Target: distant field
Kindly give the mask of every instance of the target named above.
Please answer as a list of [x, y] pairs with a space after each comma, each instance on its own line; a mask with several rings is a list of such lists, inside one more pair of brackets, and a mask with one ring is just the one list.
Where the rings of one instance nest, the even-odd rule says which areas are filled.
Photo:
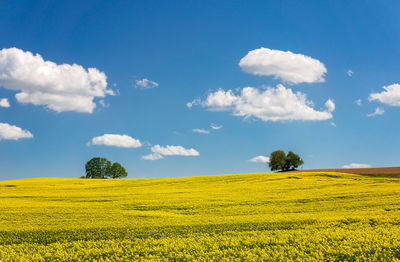
[[400, 167], [382, 167], [378, 168], [351, 168], [343, 169], [345, 168], [339, 169], [317, 169], [301, 170], [297, 170], [293, 172], [337, 172], [342, 173], [359, 174], [380, 175], [393, 175], [397, 176], [400, 175]]
[[74, 261], [87, 260], [91, 261], [172, 260], [195, 260], [204, 261], [215, 260], [320, 261], [400, 261], [400, 178], [376, 177], [339, 173], [314, 172], [310, 173], [275, 173], [156, 179], [91, 180], [83, 179], [29, 179], [0, 182], [0, 261]]

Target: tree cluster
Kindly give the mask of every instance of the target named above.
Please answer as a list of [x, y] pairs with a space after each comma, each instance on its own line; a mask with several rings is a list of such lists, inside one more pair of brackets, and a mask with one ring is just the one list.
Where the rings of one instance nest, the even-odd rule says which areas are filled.
[[285, 171], [294, 170], [296, 169], [304, 163], [302, 159], [296, 154], [291, 151], [289, 151], [287, 155], [286, 155], [284, 151], [280, 150], [279, 150], [272, 152], [270, 155], [269, 166], [272, 171], [277, 170]]
[[94, 157], [86, 163], [85, 167], [86, 173], [86, 178], [122, 178], [127, 176], [127, 173], [125, 169], [122, 165], [117, 162], [113, 163], [113, 164], [108, 160], [105, 158], [98, 157]]

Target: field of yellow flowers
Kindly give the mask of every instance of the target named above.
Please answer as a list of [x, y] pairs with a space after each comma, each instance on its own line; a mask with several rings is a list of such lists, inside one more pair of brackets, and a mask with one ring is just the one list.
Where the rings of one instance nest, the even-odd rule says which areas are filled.
[[159, 179], [137, 179], [103, 180], [49, 178], [45, 179], [29, 179], [0, 182], [0, 261], [105, 261], [162, 260], [230, 261], [234, 260], [301, 261], [400, 261], [400, 178], [379, 177], [334, 173], [265, 173]]

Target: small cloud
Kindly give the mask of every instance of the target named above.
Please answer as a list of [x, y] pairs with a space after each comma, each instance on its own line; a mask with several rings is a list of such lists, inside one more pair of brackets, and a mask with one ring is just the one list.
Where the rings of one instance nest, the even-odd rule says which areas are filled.
[[176, 131], [173, 131], [173, 134], [180, 136], [184, 136], [184, 134], [180, 132]]
[[357, 99], [355, 102], [355, 103], [357, 106], [361, 106], [362, 104], [362, 100], [361, 99]]
[[185, 105], [189, 108], [191, 108], [195, 105], [200, 105], [201, 103], [201, 101], [198, 97], [197, 99], [195, 99], [191, 102], [189, 102]]
[[367, 115], [368, 117], [372, 117], [377, 115], [381, 115], [384, 114], [385, 110], [384, 112], [384, 109], [377, 107], [374, 112]]
[[197, 129], [192, 129], [193, 132], [198, 133], [204, 134], [208, 134], [211, 132], [209, 130], [201, 129], [195, 128]]
[[181, 146], [174, 146], [168, 145], [164, 147], [159, 145], [156, 145], [152, 147], [151, 150], [153, 153], [160, 154], [166, 156], [174, 156], [178, 155], [183, 156], [198, 156], [200, 155], [198, 151], [192, 148], [188, 149], [185, 148]]
[[209, 126], [214, 130], [219, 130], [224, 126], [220, 125], [217, 125], [213, 123]]
[[152, 154], [145, 155], [140, 158], [143, 160], [156, 160], [163, 159], [163, 156], [161, 154], [155, 153], [150, 153]]
[[143, 144], [137, 139], [135, 139], [127, 135], [111, 134], [104, 134], [103, 136], [99, 136], [92, 138], [91, 142], [87, 142], [87, 146], [96, 145], [112, 146], [116, 147], [131, 148], [137, 148], [142, 146]]
[[19, 127], [15, 126], [16, 125], [11, 125], [7, 123], [0, 123], [0, 140], [18, 140], [24, 138], [33, 138], [33, 134], [27, 130], [24, 130]]
[[341, 166], [343, 167], [341, 168], [371, 168], [371, 165], [367, 164], [353, 163], [350, 164]]
[[248, 162], [261, 163], [269, 163], [270, 159], [271, 158], [264, 156], [261, 155], [254, 157], [247, 161], [250, 161]]
[[379, 93], [371, 93], [369, 96], [368, 100], [371, 101], [377, 101], [390, 106], [400, 106], [400, 84], [396, 83], [388, 86], [383, 86], [384, 91], [383, 91]]
[[325, 105], [328, 110], [328, 112], [333, 112], [335, 109], [335, 103], [330, 99], [328, 99], [325, 104]]
[[330, 125], [334, 127], [337, 127], [335, 123], [334, 122], [330, 122]]
[[0, 107], [2, 107], [6, 108], [10, 107], [10, 104], [7, 98], [4, 98], [0, 99]]
[[159, 84], [155, 82], [145, 78], [141, 79], [143, 80], [137, 80], [136, 79], [134, 88], [147, 89], [151, 89], [157, 87]]
[[346, 72], [349, 77], [352, 77], [354, 74], [355, 73], [351, 70], [347, 70], [347, 72]]
[[104, 108], [108, 108], [109, 106], [110, 105], [103, 100], [99, 100], [99, 104]]

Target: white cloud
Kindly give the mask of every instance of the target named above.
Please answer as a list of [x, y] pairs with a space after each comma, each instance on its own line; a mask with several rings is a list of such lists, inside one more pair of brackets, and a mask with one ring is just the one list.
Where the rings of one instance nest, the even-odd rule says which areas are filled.
[[111, 134], [104, 134], [103, 136], [99, 136], [92, 138], [91, 142], [88, 142], [87, 146], [95, 145], [99, 145], [110, 146], [128, 148], [134, 148], [141, 147], [142, 143], [137, 139], [135, 139], [127, 135]]
[[335, 109], [335, 103], [330, 99], [328, 99], [325, 104], [325, 106], [328, 110], [328, 112], [333, 112]]
[[235, 94], [232, 90], [225, 91], [221, 89], [208, 95], [204, 101], [198, 100], [195, 104], [206, 108], [212, 111], [231, 111], [236, 116], [242, 116], [246, 118], [251, 117], [255, 117], [265, 121], [307, 120], [326, 120], [332, 118], [332, 112], [335, 107], [334, 102], [330, 99], [325, 103], [326, 109], [322, 111], [318, 111], [312, 108], [313, 103], [307, 100], [306, 95], [300, 92], [293, 93], [291, 89], [279, 84], [276, 88], [259, 89], [251, 87], [246, 87], [241, 90], [239, 94]]
[[357, 99], [355, 102], [355, 103], [357, 106], [361, 106], [362, 104], [362, 100], [361, 99]]
[[150, 153], [152, 154], [145, 155], [140, 158], [143, 160], [156, 160], [163, 159], [163, 156], [161, 154], [155, 153]]
[[375, 116], [377, 115], [381, 115], [385, 112], [384, 109], [377, 107], [374, 112], [367, 115], [369, 117]]
[[217, 125], [213, 123], [209, 126], [214, 130], [218, 130], [222, 129], [223, 126], [221, 125]]
[[382, 87], [385, 91], [380, 92], [382, 93], [371, 93], [368, 99], [369, 101], [373, 101], [376, 100], [384, 104], [386, 104], [392, 106], [400, 106], [400, 84], [393, 84], [391, 85]]
[[42, 105], [57, 112], [73, 111], [85, 113], [92, 113], [96, 107], [95, 98], [115, 94], [112, 90], [107, 88], [106, 75], [95, 68], [84, 69], [82, 66], [75, 64], [62, 64], [58, 65], [50, 61], [46, 61], [38, 54], [34, 55], [30, 52], [26, 52], [16, 48], [0, 49], [0, 86], [9, 89], [19, 91], [16, 95], [17, 101], [21, 103], [30, 103], [36, 105]]
[[331, 126], [336, 127], [338, 126], [335, 124], [335, 123], [331, 121], [330, 124]]
[[240, 61], [239, 65], [245, 72], [257, 75], [274, 76], [275, 79], [281, 79], [286, 82], [291, 84], [320, 82], [324, 82], [324, 76], [327, 71], [323, 63], [308, 56], [301, 54], [296, 54], [289, 51], [274, 50], [267, 48], [261, 48], [250, 51], [245, 57], [243, 57]]
[[198, 156], [200, 155], [199, 152], [192, 148], [188, 149], [185, 148], [181, 146], [174, 146], [168, 145], [164, 147], [159, 145], [156, 145], [151, 148], [151, 150], [152, 152], [158, 154], [166, 156], [180, 155], [181, 156]]
[[0, 107], [4, 107], [6, 108], [10, 107], [10, 104], [7, 98], [4, 98], [0, 99]]
[[151, 89], [157, 87], [159, 84], [155, 82], [145, 78], [141, 79], [143, 80], [136, 80], [135, 82], [135, 86], [136, 88], [147, 89]]
[[18, 140], [24, 138], [33, 138], [33, 134], [27, 130], [24, 130], [19, 127], [5, 123], [0, 123], [0, 140]]
[[193, 132], [198, 133], [204, 134], [208, 134], [211, 132], [209, 130], [201, 129], [195, 128], [197, 129], [192, 129]]
[[269, 163], [270, 159], [269, 157], [259, 155], [259, 156], [254, 157], [247, 161], [250, 161], [248, 162], [263, 163]]
[[350, 75], [350, 77], [354, 75], [354, 72], [351, 70], [347, 70], [347, 72], [346, 72], [349, 77]]
[[351, 163], [352, 164], [344, 165], [343, 164], [342, 168], [371, 168], [371, 165], [367, 164]]

